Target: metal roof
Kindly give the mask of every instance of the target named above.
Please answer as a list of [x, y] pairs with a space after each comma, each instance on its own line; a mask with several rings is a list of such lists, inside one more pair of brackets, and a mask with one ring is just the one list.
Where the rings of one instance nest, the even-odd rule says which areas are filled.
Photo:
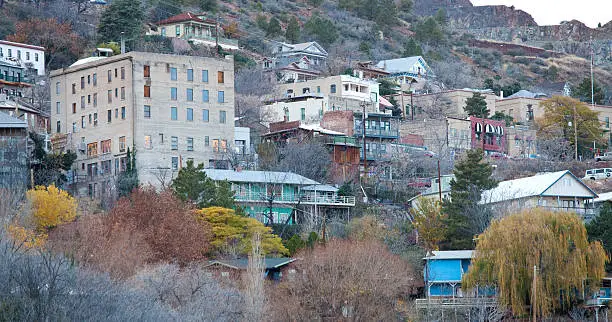
[[541, 93], [533, 92], [526, 90], [519, 90], [519, 91], [507, 97], [507, 98], [511, 99], [512, 98], [545, 98], [548, 96], [544, 93]]
[[[205, 267], [216, 265], [220, 265], [228, 267], [235, 269], [242, 270], [247, 269], [248, 265], [248, 259], [242, 258], [243, 259], [225, 260], [214, 260], [209, 262]], [[297, 260], [293, 258], [264, 258], [264, 265], [266, 270], [278, 268], [289, 264]]]
[[11, 116], [5, 113], [1, 112], [0, 113], [0, 128], [27, 128], [27, 126], [26, 122], [20, 119]]
[[337, 192], [338, 190], [337, 188], [330, 185], [322, 184], [318, 185], [314, 185], [308, 186], [302, 188], [303, 191], [312, 191], [331, 192]]
[[598, 198], [594, 199], [594, 203], [598, 203], [612, 200], [612, 192], [608, 192], [604, 193], [600, 193]]
[[288, 172], [260, 171], [240, 171], [216, 169], [205, 169], [204, 171], [207, 175], [207, 176], [216, 181], [221, 181], [226, 180], [230, 182], [269, 183], [307, 185], [317, 185], [321, 183], [315, 181], [294, 173]]
[[432, 254], [429, 256], [427, 256], [423, 259], [433, 260], [456, 259], [470, 259], [474, 257], [474, 250], [455, 250], [453, 251], [432, 251]]

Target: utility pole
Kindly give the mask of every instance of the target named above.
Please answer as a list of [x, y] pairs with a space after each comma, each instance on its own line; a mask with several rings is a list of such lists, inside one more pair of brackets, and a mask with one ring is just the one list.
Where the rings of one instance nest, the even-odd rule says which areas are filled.
[[532, 308], [533, 322], [536, 322], [536, 302], [537, 296], [536, 298], [537, 286], [536, 287], [537, 280], [537, 276], [536, 278], [537, 271], [537, 267], [538, 266], [534, 265], [533, 270], [533, 280], [532, 285], [533, 283], [532, 297], [533, 297], [531, 305]]
[[120, 42], [120, 46], [121, 54], [124, 54], [126, 50], [125, 43], [124, 32], [121, 32]]
[[413, 92], [411, 89], [410, 96], [411, 113], [411, 120], [414, 120], [414, 111], [415, 113], [413, 102]]
[[218, 54], [219, 40], [219, 17], [217, 14], [216, 18], [215, 33], [215, 48], [217, 51]]
[[594, 107], [594, 76], [593, 69], [594, 61], [594, 57], [593, 40], [591, 35], [590, 40], [590, 48], [591, 60], [590, 64], [591, 80], [591, 99], [592, 107]]
[[577, 115], [576, 106], [574, 103], [573, 110], [574, 116], [573, 120], [574, 134], [575, 152], [575, 160], [578, 161], [578, 150], [577, 131], [577, 121], [576, 123]]
[[366, 104], [364, 100], [361, 104], [362, 110], [362, 140], [363, 144], [362, 145], [364, 161], [364, 179], [368, 180], [367, 179], [367, 161], [366, 140], [366, 123], [365, 125], [366, 119]]
[[441, 178], [440, 161], [439, 156], [437, 161], [438, 179], [438, 187], [439, 199], [441, 203], [442, 201], [442, 191]]

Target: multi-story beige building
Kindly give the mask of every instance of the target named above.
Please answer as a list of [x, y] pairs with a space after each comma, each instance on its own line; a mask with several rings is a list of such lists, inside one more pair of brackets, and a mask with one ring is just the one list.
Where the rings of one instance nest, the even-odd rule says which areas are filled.
[[[447, 116], [465, 118], [467, 114], [464, 109], [466, 105], [466, 100], [474, 95], [474, 93], [479, 93], [484, 96], [488, 108], [492, 114], [494, 114], [496, 101], [496, 95], [489, 91], [485, 91], [462, 89], [457, 90], [452, 90], [429, 94], [413, 95], [413, 97], [408, 96], [404, 96], [403, 100], [405, 104], [409, 106], [411, 99], [413, 106], [413, 111], [408, 108], [405, 112], [407, 117], [416, 119], [427, 118], [436, 118], [441, 119]], [[398, 97], [396, 101], [400, 102], [403, 99]], [[413, 112], [414, 116], [412, 117]]]
[[208, 167], [224, 167], [224, 154], [234, 136], [234, 67], [231, 55], [224, 59], [136, 52], [132, 52], [111, 57], [93, 57], [80, 60], [71, 66], [51, 73], [52, 131], [64, 139], [55, 141], [76, 152], [78, 157], [74, 166], [74, 183], [79, 194], [97, 195], [101, 189], [105, 189], [126, 166], [128, 148], [134, 151], [140, 183], [158, 186], [168, 183], [186, 161], [191, 159]]

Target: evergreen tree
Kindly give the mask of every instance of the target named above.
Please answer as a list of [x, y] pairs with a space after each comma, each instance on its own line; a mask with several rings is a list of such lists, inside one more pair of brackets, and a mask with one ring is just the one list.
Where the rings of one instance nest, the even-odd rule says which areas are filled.
[[216, 12], [218, 8], [218, 5], [217, 0], [199, 0], [199, 5], [201, 10], [208, 12]]
[[489, 118], [489, 112], [486, 101], [484, 96], [477, 92], [471, 97], [466, 100], [466, 105], [463, 110], [469, 115], [481, 118]]
[[[589, 241], [600, 241], [603, 245], [605, 250], [608, 254], [612, 253], [612, 203], [606, 202], [600, 210], [599, 214], [596, 218], [586, 225]], [[606, 272], [612, 272], [612, 262], [608, 262], [606, 265]]]
[[127, 196], [131, 194], [131, 192], [139, 186], [139, 182], [138, 177], [136, 166], [135, 151], [133, 153], [128, 146], [127, 152], [126, 159], [126, 170], [121, 173], [118, 177], [117, 182], [117, 190], [120, 197]]
[[299, 41], [300, 35], [300, 26], [298, 21], [296, 17], [292, 16], [287, 26], [285, 34], [285, 37], [288, 41], [292, 43], [296, 43]]
[[497, 182], [491, 178], [492, 168], [489, 164], [483, 162], [483, 153], [481, 149], [467, 150], [465, 158], [456, 164], [454, 172], [455, 177], [451, 182], [450, 198], [443, 200], [442, 208], [443, 212], [447, 217], [446, 221], [447, 225], [447, 234], [445, 239], [441, 244], [441, 249], [473, 249], [473, 243], [472, 238], [483, 231], [477, 226], [483, 226], [474, 224], [475, 219], [481, 221], [485, 216], [485, 222], [490, 214], [484, 205], [479, 205], [482, 193], [497, 186]]
[[405, 43], [404, 48], [404, 50], [403, 55], [408, 57], [415, 56], [420, 56], [423, 54], [421, 46], [413, 39], [411, 38]]
[[443, 27], [446, 26], [447, 22], [447, 14], [445, 9], [443, 8], [439, 8], [436, 13], [434, 17], [436, 21], [439, 25]]
[[415, 34], [416, 39], [422, 43], [426, 43], [435, 45], [439, 44], [444, 41], [445, 35], [439, 23], [433, 17], [429, 17], [416, 25], [415, 30], [416, 36]]
[[102, 42], [114, 41], [119, 42], [123, 33], [124, 39], [134, 41], [139, 39], [143, 32], [143, 28], [144, 14], [140, 0], [116, 0], [111, 3], [103, 13], [98, 26], [98, 40]]
[[[577, 86], [572, 88], [572, 96], [579, 99], [581, 102], [591, 103], [591, 81], [590, 77], [582, 79], [584, 80]], [[603, 104], [604, 98], [605, 98], [605, 94], [600, 86], [594, 81], [593, 91], [594, 95], [593, 96], [595, 104]]]
[[268, 36], [272, 37], [280, 35], [282, 33], [282, 29], [279, 21], [276, 17], [272, 17], [269, 21], [269, 22], [266, 29], [266, 36]]
[[31, 131], [29, 135], [34, 144], [34, 148], [32, 152], [31, 166], [33, 170], [35, 186], [41, 185], [45, 186], [54, 185], [58, 187], [62, 186], [67, 179], [63, 171], [69, 171], [77, 157], [76, 153], [69, 151], [62, 153], [47, 153], [44, 148], [44, 137]]
[[304, 26], [304, 30], [309, 34], [315, 37], [318, 42], [325, 46], [330, 45], [336, 41], [338, 37], [338, 33], [333, 23], [328, 19], [320, 17], [318, 14], [314, 14], [308, 21]]

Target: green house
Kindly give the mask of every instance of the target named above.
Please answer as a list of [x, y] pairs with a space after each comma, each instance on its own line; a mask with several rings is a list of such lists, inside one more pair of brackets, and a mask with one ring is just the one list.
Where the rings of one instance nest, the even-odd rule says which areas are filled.
[[205, 169], [206, 175], [215, 181], [230, 181], [236, 200], [249, 216], [253, 217], [267, 224], [274, 223], [285, 223], [294, 224], [306, 219], [317, 221], [325, 214], [335, 213], [350, 215], [350, 208], [355, 207], [355, 196], [339, 196], [335, 187], [323, 184], [294, 173], [288, 172], [256, 171], [243, 171], [212, 169]]

